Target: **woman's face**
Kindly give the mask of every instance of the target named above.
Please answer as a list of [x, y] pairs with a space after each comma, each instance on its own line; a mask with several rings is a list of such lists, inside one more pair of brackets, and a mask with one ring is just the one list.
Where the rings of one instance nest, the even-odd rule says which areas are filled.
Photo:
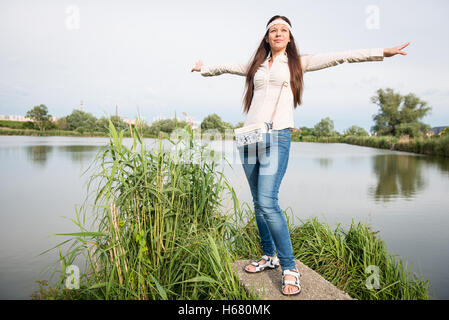
[[285, 50], [286, 47], [290, 40], [290, 35], [288, 27], [282, 24], [276, 24], [271, 27], [268, 32], [268, 40], [266, 40], [269, 44], [272, 50], [272, 51], [276, 51]]

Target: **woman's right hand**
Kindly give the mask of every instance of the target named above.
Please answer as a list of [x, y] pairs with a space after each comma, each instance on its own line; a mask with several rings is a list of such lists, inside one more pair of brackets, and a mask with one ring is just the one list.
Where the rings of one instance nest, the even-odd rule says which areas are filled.
[[201, 70], [201, 66], [203, 66], [203, 62], [200, 60], [198, 61], [197, 61], [194, 67], [195, 68], [192, 68], [191, 72], [197, 71], [198, 72], [202, 71]]

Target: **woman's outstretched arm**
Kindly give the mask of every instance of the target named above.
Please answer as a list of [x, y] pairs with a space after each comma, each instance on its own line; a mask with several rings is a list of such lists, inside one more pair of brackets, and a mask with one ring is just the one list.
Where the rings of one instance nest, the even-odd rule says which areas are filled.
[[384, 49], [384, 56], [387, 57], [391, 57], [397, 54], [406, 55], [407, 55], [407, 53], [403, 51], [401, 51], [411, 43], [409, 42], [406, 43], [402, 45], [398, 46], [392, 48]]
[[346, 62], [350, 63], [372, 61], [382, 61], [386, 57], [390, 57], [399, 54], [406, 55], [406, 53], [401, 50], [410, 44], [409, 42], [403, 45], [391, 48], [385, 48], [363, 49], [340, 52], [335, 52], [310, 55], [301, 55], [301, 62], [305, 72], [319, 70], [341, 64]]
[[205, 66], [202, 61], [197, 61], [194, 67], [191, 71], [192, 72], [196, 71], [201, 73], [202, 76], [215, 76], [220, 75], [226, 73], [239, 75], [246, 76], [247, 72], [248, 65], [240, 63], [229, 64], [225, 64], [213, 65]]

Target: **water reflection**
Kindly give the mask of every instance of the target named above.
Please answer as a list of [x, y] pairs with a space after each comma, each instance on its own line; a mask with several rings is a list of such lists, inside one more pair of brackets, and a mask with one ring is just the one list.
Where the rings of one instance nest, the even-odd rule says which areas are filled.
[[426, 181], [422, 173], [423, 166], [426, 162], [427, 158], [407, 155], [387, 154], [373, 156], [373, 170], [377, 177], [377, 186], [374, 188], [370, 188], [370, 195], [377, 201], [382, 201], [387, 202], [398, 197], [402, 197], [406, 199], [412, 199], [418, 192], [423, 190], [426, 185]]
[[426, 160], [427, 163], [432, 166], [436, 167], [442, 175], [448, 178], [449, 178], [449, 160], [448, 158], [438, 157], [427, 157]]
[[36, 145], [34, 146], [27, 146], [26, 145], [25, 150], [27, 154], [27, 159], [31, 161], [32, 163], [42, 167], [45, 167], [46, 163], [49, 158], [50, 153], [52, 152], [54, 147], [53, 146], [43, 145]]
[[75, 163], [79, 163], [83, 164], [91, 161], [95, 156], [101, 147], [94, 145], [66, 145], [60, 146], [38, 145], [33, 146], [28, 146], [24, 147], [27, 155], [27, 159], [32, 163], [40, 167], [44, 167], [50, 158], [54, 156], [59, 157], [68, 157]]
[[319, 159], [315, 159], [319, 164], [321, 168], [327, 168], [331, 166], [333, 162], [334, 161], [330, 158], [317, 158]]
[[101, 147], [100, 146], [84, 145], [71, 145], [69, 146], [61, 146], [57, 147], [57, 151], [62, 154], [66, 156], [69, 156], [72, 161], [74, 162], [81, 163], [83, 164], [84, 162], [91, 161], [100, 149]]

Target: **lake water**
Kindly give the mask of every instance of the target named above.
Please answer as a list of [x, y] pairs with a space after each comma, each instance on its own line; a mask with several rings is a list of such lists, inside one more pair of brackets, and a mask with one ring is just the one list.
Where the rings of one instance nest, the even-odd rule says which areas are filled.
[[[420, 155], [341, 144], [292, 143], [288, 168], [280, 188], [279, 203], [293, 218], [306, 219], [315, 216], [334, 227], [340, 222], [344, 228], [349, 226], [352, 220], [371, 224], [385, 242], [390, 253], [397, 254], [413, 265], [413, 271], [430, 281], [430, 296], [434, 299], [449, 299], [449, 231], [449, 160]], [[38, 288], [35, 281], [46, 279], [42, 272], [57, 260], [57, 251], [42, 255], [38, 255], [65, 239], [55, 234], [79, 231], [70, 219], [75, 217], [75, 207], [81, 205], [86, 197], [87, 176], [82, 176], [101, 146], [107, 143], [107, 138], [33, 137], [0, 136], [0, 299], [29, 299], [30, 294]], [[233, 169], [227, 168], [226, 173], [241, 200], [251, 203], [250, 193], [241, 165], [235, 164]], [[154, 140], [147, 140], [147, 144], [152, 144]]]

